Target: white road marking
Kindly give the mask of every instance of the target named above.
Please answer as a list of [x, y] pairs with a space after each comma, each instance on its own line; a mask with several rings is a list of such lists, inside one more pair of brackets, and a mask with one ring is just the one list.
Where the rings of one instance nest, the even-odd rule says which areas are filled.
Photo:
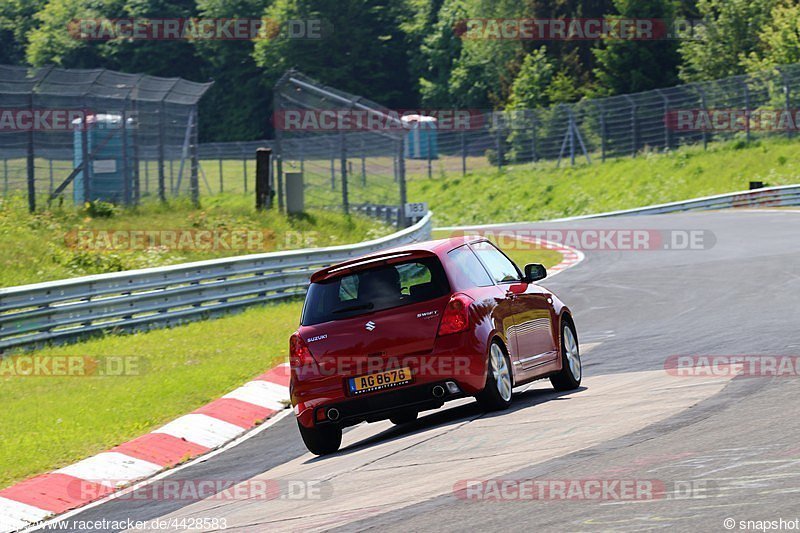
[[94, 482], [110, 487], [117, 487], [138, 479], [149, 476], [161, 470], [163, 466], [116, 452], [104, 452], [76, 463], [55, 471], [55, 472], [72, 476], [80, 479]]

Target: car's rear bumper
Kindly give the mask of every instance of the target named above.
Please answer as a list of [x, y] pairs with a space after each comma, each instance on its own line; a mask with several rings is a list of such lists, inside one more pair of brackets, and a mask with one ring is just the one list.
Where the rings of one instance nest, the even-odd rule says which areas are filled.
[[[324, 406], [317, 407], [313, 412], [314, 419], [318, 420], [317, 425], [337, 424], [341, 426], [349, 426], [364, 422], [373, 422], [389, 418], [396, 412], [406, 409], [420, 411], [439, 408], [447, 401], [453, 400], [465, 396], [459, 387], [458, 392], [450, 392], [445, 381], [420, 385], [403, 387], [378, 393], [331, 403]], [[334, 409], [339, 417], [333, 422], [328, 415]], [[323, 416], [316, 412], [319, 410], [324, 410], [324, 419], [320, 421]], [[441, 393], [437, 396], [434, 390], [438, 389]]]
[[[297, 418], [302, 425], [310, 427], [331, 422], [327, 416], [320, 418], [317, 412], [337, 408], [340, 415], [336, 423], [346, 425], [389, 418], [391, 412], [406, 409], [426, 410], [440, 407], [444, 402], [458, 397], [475, 395], [482, 390], [486, 382], [487, 360], [487, 350], [485, 342], [481, 342], [471, 333], [437, 339], [436, 348], [430, 353], [423, 356], [405, 357], [402, 364], [411, 368], [413, 379], [411, 383], [384, 390], [353, 395], [348, 390], [348, 379], [356, 376], [338, 374], [326, 375], [292, 371], [291, 397]], [[456, 383], [459, 393], [450, 392], [446, 385], [448, 381]], [[433, 392], [436, 386], [442, 386], [446, 393], [439, 398]]]

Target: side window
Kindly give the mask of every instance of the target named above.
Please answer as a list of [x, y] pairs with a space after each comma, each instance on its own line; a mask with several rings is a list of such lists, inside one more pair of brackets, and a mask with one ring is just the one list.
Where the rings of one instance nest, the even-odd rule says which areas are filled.
[[461, 287], [477, 286], [482, 287], [493, 285], [493, 281], [481, 263], [466, 244], [449, 252], [448, 255], [455, 266], [453, 270], [453, 274], [456, 278], [456, 283]]
[[517, 267], [509, 259], [490, 243], [485, 241], [471, 245], [477, 255], [486, 267], [492, 277], [497, 283], [512, 282], [520, 281], [521, 277]]

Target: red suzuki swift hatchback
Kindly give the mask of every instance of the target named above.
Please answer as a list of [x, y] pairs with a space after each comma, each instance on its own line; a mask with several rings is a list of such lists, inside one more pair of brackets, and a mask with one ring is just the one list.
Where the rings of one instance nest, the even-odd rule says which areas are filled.
[[420, 411], [439, 408], [447, 401], [472, 395], [489, 411], [510, 406], [513, 387], [548, 376], [557, 391], [579, 387], [582, 372], [575, 324], [567, 307], [552, 293], [534, 283], [547, 275], [543, 265], [529, 263], [523, 272], [492, 243], [484, 239], [461, 237], [410, 245], [335, 265], [314, 273], [306, 298], [299, 330], [290, 338], [291, 398], [305, 446], [317, 456], [337, 451], [341, 443], [343, 426], [388, 419], [397, 424], [413, 422]]

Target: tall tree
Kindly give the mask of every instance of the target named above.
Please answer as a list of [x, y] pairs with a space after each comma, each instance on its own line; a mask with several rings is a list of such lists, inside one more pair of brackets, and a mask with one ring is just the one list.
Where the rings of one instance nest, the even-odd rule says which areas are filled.
[[266, 83], [273, 84], [288, 69], [294, 67], [326, 84], [373, 100], [390, 107], [410, 107], [418, 103], [413, 88], [415, 84], [410, 75], [408, 44], [409, 37], [404, 25], [411, 17], [409, 5], [405, 0], [277, 0], [266, 12], [266, 17], [284, 24], [288, 21], [320, 20], [323, 24], [322, 38], [293, 38], [283, 35], [257, 42], [254, 51], [255, 62], [263, 69]]
[[744, 73], [745, 69], [743, 59], [759, 48], [759, 34], [757, 30], [768, 25], [772, 9], [778, 0], [698, 0], [697, 6], [705, 25], [697, 29], [693, 38], [682, 40], [680, 47], [681, 60], [680, 77], [685, 81], [693, 81], [715, 79]]
[[[676, 41], [660, 34], [660, 24], [657, 22], [651, 39], [604, 38], [601, 45], [594, 51], [597, 61], [595, 72], [597, 82], [596, 93], [603, 95], [611, 95], [637, 92], [674, 85], [678, 82], [678, 67], [680, 60]], [[673, 19], [675, 12], [672, 0], [615, 0], [616, 15], [624, 19], [655, 19], [659, 21], [668, 21]]]

